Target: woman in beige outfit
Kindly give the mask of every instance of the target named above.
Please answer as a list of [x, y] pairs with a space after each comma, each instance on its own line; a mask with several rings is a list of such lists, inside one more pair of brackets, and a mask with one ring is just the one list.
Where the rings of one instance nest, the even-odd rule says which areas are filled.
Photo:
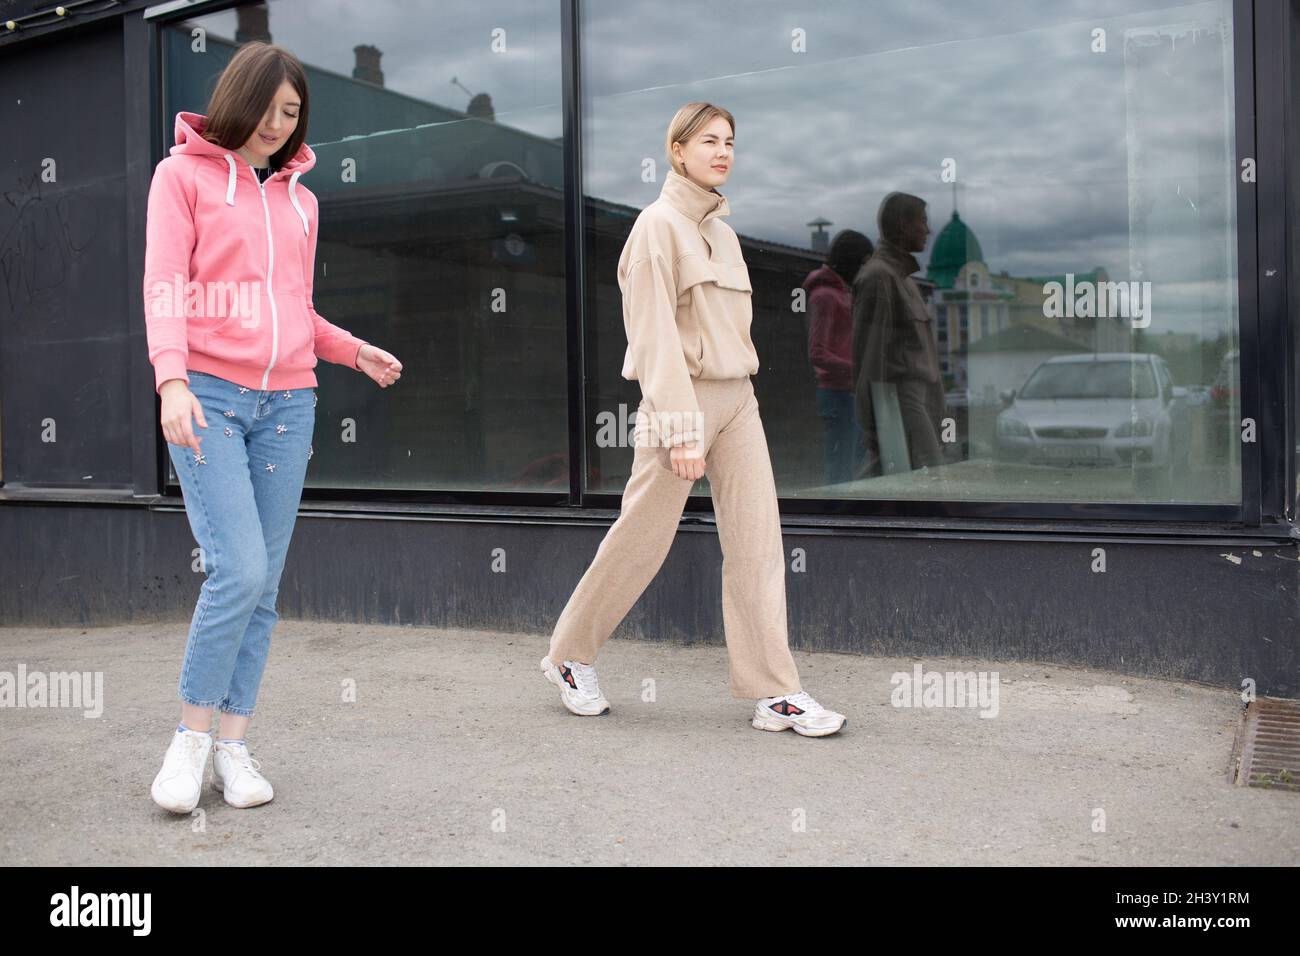
[[752, 723], [755, 728], [820, 736], [837, 732], [846, 720], [801, 691], [797, 670], [788, 647], [784, 552], [771, 462], [750, 376], [758, 372], [759, 362], [750, 337], [752, 287], [736, 233], [720, 218], [730, 213], [726, 198], [715, 189], [726, 181], [734, 161], [734, 119], [727, 110], [705, 103], [691, 103], [679, 109], [668, 129], [666, 148], [671, 164], [659, 198], [639, 214], [620, 257], [618, 272], [628, 344], [622, 376], [640, 382], [643, 397], [636, 414], [634, 466], [623, 496], [620, 516], [610, 529], [560, 617], [541, 669], [560, 689], [563, 704], [583, 717], [608, 713], [610, 707], [598, 688], [594, 664], [598, 651], [659, 570], [669, 550], [693, 483], [703, 475], [709, 479], [723, 555], [723, 616], [733, 697], [757, 699]]

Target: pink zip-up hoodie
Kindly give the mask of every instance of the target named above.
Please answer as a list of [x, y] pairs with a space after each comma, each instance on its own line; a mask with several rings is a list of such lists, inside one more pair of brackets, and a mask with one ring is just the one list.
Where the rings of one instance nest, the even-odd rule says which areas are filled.
[[314, 265], [318, 230], [318, 201], [298, 178], [315, 165], [314, 153], [305, 142], [293, 158], [261, 184], [254, 169], [237, 153], [204, 140], [205, 116], [181, 111], [175, 121], [175, 145], [155, 169], [148, 199], [144, 291], [148, 353], [155, 370], [157, 390], [169, 378], [189, 381], [187, 370], [205, 372], [253, 389], [272, 391], [316, 386], [316, 358], [355, 368], [359, 349], [366, 343], [316, 314], [312, 301]]

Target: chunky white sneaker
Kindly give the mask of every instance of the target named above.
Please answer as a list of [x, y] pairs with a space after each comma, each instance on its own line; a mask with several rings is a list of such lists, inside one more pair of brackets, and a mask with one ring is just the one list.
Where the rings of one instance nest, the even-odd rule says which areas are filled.
[[250, 754], [247, 747], [223, 744], [219, 742], [215, 746], [213, 761], [213, 787], [222, 791], [225, 801], [233, 807], [248, 808], [269, 802], [273, 797], [273, 787], [259, 772], [261, 766]]
[[151, 795], [156, 804], [174, 813], [189, 813], [197, 806], [201, 792], [204, 773], [208, 756], [212, 748], [213, 740], [210, 733], [187, 730], [174, 732], [161, 768], [151, 786]]
[[573, 661], [565, 661], [557, 665], [546, 656], [541, 661], [541, 669], [549, 681], [560, 688], [562, 702], [569, 711], [580, 716], [596, 716], [608, 713], [611, 707], [599, 689], [594, 665], [588, 665]]
[[770, 731], [780, 731], [791, 729], [803, 736], [825, 736], [838, 732], [846, 722], [845, 716], [825, 708], [804, 691], [792, 694], [757, 700], [752, 726], [758, 729]]

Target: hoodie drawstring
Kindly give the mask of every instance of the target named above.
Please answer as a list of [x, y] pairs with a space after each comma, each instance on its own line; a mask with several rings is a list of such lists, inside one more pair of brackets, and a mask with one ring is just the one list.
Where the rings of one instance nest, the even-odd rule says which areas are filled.
[[[307, 215], [298, 200], [295, 193], [296, 184], [301, 172], [296, 170], [291, 176], [288, 188], [290, 200], [302, 222], [305, 234], [309, 235], [309, 224]], [[228, 182], [226, 196], [226, 204], [233, 206], [237, 172], [236, 162], [230, 152], [224, 155], [229, 167]]]
[[236, 183], [236, 164], [231, 154], [227, 152], [224, 156], [228, 164], [229, 168], [228, 183], [226, 195], [226, 204], [234, 206], [234, 195]]
[[301, 219], [304, 227], [304, 233], [309, 234], [308, 218], [302, 207], [296, 197], [295, 189], [298, 178], [300, 175], [300, 171], [295, 171], [291, 176], [288, 188], [289, 195], [291, 202]]

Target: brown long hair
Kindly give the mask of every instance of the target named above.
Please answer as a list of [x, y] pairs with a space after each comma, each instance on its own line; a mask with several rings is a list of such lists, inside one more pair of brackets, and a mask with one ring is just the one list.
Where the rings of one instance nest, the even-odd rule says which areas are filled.
[[293, 86], [300, 100], [297, 125], [285, 144], [269, 158], [271, 167], [277, 170], [296, 154], [306, 138], [309, 114], [309, 99], [305, 71], [301, 63], [292, 53], [280, 46], [260, 41], [251, 41], [240, 47], [220, 75], [208, 105], [207, 118], [203, 138], [225, 149], [239, 149], [254, 134], [280, 86], [286, 80]]

